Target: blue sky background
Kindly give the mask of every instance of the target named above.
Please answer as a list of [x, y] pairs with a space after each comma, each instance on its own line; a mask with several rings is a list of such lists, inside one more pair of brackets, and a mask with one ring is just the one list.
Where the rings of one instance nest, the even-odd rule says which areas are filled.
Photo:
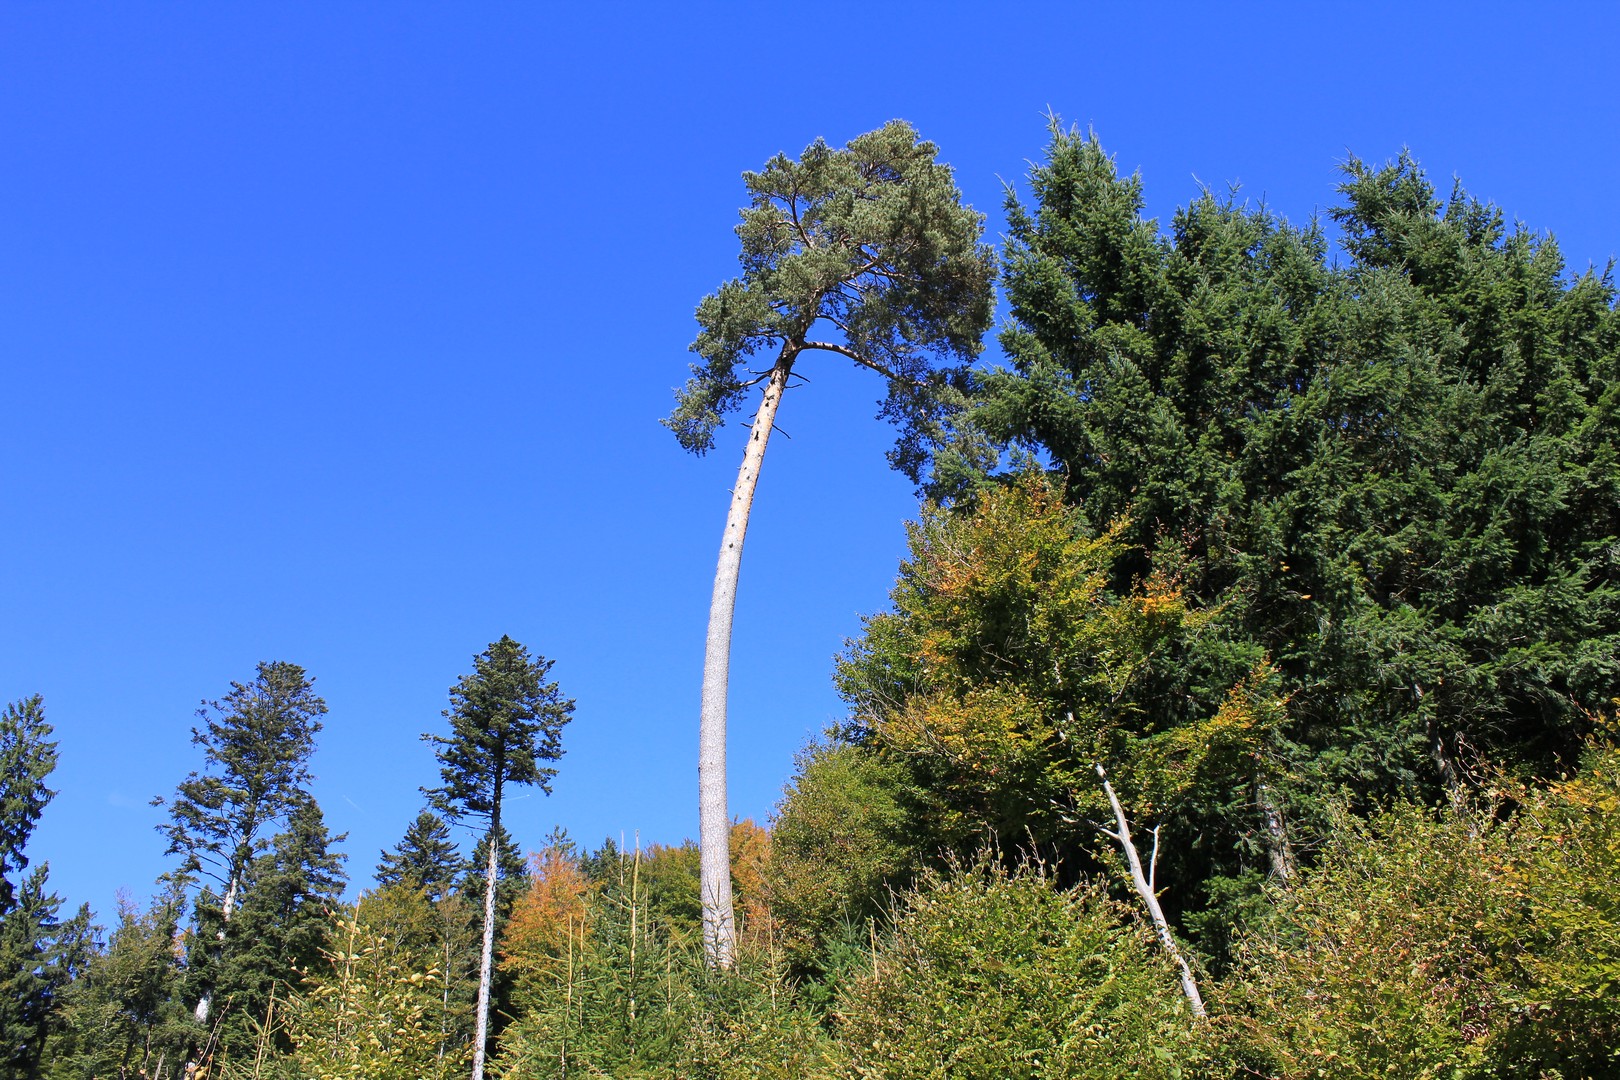
[[[1002, 180], [1018, 182], [1044, 147], [1046, 109], [1097, 130], [1124, 170], [1141, 170], [1154, 214], [1233, 182], [1297, 220], [1334, 204], [1335, 165], [1351, 153], [1380, 161], [1408, 145], [1445, 191], [1452, 175], [1533, 227], [1554, 231], [1575, 269], [1620, 255], [1620, 129], [1616, 77], [1620, 8], [1606, 4], [951, 5], [146, 4], [2, 4], [0, 32], [0, 699], [42, 693], [61, 745], [58, 789], [30, 848], [62, 895], [109, 915], [118, 888], [143, 899], [167, 864], [149, 803], [201, 764], [188, 738], [196, 707], [271, 658], [304, 664], [332, 709], [314, 761], [317, 794], [360, 882], [413, 817], [436, 769], [419, 733], [440, 729], [449, 685], [503, 632], [556, 661], [554, 675], [579, 704], [554, 794], [511, 803], [513, 831], [531, 848], [557, 823], [588, 844], [621, 832], [668, 843], [695, 833], [696, 713], [708, 588], [743, 429], [729, 425], [709, 458], [689, 458], [657, 423], [684, 375], [696, 301], [735, 271], [739, 173], [822, 135], [835, 144], [899, 116], [936, 142], [998, 237]], [[908, 483], [883, 465], [891, 433], [873, 417], [880, 385], [826, 356], [784, 404], [748, 540], [733, 662], [731, 792], [736, 815], [767, 817], [804, 741], [841, 714], [829, 680], [832, 656], [886, 598], [916, 505]]]

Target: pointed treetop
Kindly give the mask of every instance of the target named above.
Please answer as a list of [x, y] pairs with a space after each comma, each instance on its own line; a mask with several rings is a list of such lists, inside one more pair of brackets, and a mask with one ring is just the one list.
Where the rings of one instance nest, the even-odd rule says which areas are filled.
[[562, 697], [557, 683], [544, 681], [554, 662], [541, 657], [531, 657], [526, 648], [506, 635], [474, 658], [474, 673], [462, 677], [450, 691], [452, 707], [443, 714], [450, 722], [450, 736], [423, 735], [424, 740], [436, 745], [443, 786], [424, 790], [433, 809], [453, 819], [466, 815], [488, 821], [497, 812], [502, 790], [508, 785], [535, 785], [548, 794], [555, 769], [540, 762], [556, 761], [562, 756], [561, 729], [573, 714], [574, 702]]
[[45, 780], [57, 763], [57, 743], [48, 739], [54, 729], [45, 721], [42, 697], [36, 695], [7, 705], [0, 715], [0, 911], [8, 903], [16, 873], [29, 865], [24, 850], [44, 808], [56, 793], [45, 786]]
[[466, 867], [450, 837], [449, 825], [431, 810], [423, 809], [391, 853], [384, 851], [376, 870], [376, 881], [381, 888], [398, 884], [410, 889], [424, 891], [434, 900], [450, 890]]

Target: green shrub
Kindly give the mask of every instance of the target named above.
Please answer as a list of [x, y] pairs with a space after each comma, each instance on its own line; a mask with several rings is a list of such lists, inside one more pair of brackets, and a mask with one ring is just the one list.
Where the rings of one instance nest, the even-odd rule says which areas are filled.
[[839, 1034], [851, 1059], [850, 1075], [865, 1078], [996, 1078], [1170, 1078], [1188, 1076], [1202, 1060], [1205, 1037], [1181, 995], [1175, 972], [1146, 927], [1095, 884], [1061, 890], [1037, 867], [1010, 873], [989, 864], [925, 880], [911, 896], [888, 941], [880, 948], [871, 973], [850, 985], [838, 1005]]
[[906, 837], [911, 824], [901, 798], [906, 779], [898, 767], [857, 746], [837, 744], [814, 747], [799, 758], [797, 775], [785, 795], [773, 825], [768, 900], [794, 973], [819, 979], [836, 975], [852, 927], [864, 946], [867, 921], [885, 912], [891, 886], [903, 880], [918, 857]]
[[673, 926], [650, 900], [638, 866], [622, 884], [609, 879], [587, 899], [585, 917], [570, 924], [552, 962], [530, 971], [525, 997], [528, 1008], [504, 1033], [494, 1072], [505, 1080], [540, 1080], [578, 1075], [655, 1080], [729, 1080], [746, 1077], [808, 1078], [826, 1074], [833, 1046], [813, 1015], [799, 1006], [773, 961], [772, 950], [744, 939], [733, 971], [715, 972], [706, 965], [699, 940], [677, 920]]
[[1234, 1013], [1235, 1040], [1278, 1077], [1603, 1077], [1620, 1075], [1620, 905], [1613, 886], [1620, 872], [1620, 752], [1597, 747], [1579, 776], [1544, 789], [1508, 784], [1495, 805], [1455, 812], [1400, 805], [1367, 823], [1346, 819], [1316, 868], [1279, 899], [1274, 922], [1244, 943], [1239, 971], [1226, 989]]

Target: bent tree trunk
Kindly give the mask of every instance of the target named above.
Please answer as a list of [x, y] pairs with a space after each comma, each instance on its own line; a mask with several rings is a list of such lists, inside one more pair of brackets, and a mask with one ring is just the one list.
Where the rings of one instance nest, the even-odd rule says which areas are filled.
[[[1126, 856], [1134, 889], [1148, 911], [1162, 946], [1178, 967], [1183, 991], [1193, 1013], [1199, 1019], [1207, 1019], [1207, 1012], [1190, 967], [1178, 947], [1156, 895], [1154, 882], [1144, 870], [1137, 850], [1132, 839], [1126, 814], [1102, 766], [1098, 763], [1095, 768], [1115, 816], [1117, 831], [1100, 830], [1117, 842]], [[1157, 857], [1157, 829], [1155, 831], [1154, 865]]]
[[758, 477], [779, 404], [793, 366], [794, 352], [785, 347], [771, 372], [751, 432], [730, 505], [720, 548], [709, 616], [701, 700], [699, 766], [702, 924], [706, 956], [713, 967], [730, 968], [735, 958], [735, 930], [729, 854], [730, 824], [727, 800], [726, 759], [726, 730], [730, 648], [737, 586], [744, 540]]

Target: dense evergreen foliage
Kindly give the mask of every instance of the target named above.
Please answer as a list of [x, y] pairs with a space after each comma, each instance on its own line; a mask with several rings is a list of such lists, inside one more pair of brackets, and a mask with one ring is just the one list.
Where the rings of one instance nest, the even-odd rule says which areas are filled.
[[46, 1040], [63, 1018], [63, 1003], [74, 977], [81, 974], [89, 953], [90, 913], [86, 906], [69, 920], [60, 920], [61, 898], [47, 891], [48, 867], [43, 864], [24, 875], [30, 861], [24, 851], [43, 811], [55, 794], [45, 784], [57, 761], [57, 744], [49, 738], [54, 729], [45, 721], [43, 700], [38, 695], [9, 705], [0, 714], [0, 1071], [0, 1076], [33, 1076], [39, 1069]]
[[505, 995], [494, 984], [494, 948], [499, 928], [510, 908], [511, 891], [501, 885], [515, 881], [523, 865], [521, 855], [501, 823], [502, 804], [508, 787], [528, 784], [548, 793], [555, 769], [548, 764], [561, 758], [561, 730], [573, 713], [573, 702], [562, 697], [557, 682], [545, 682], [553, 662], [541, 657], [531, 657], [526, 648], [506, 635], [474, 658], [474, 670], [450, 689], [452, 707], [443, 714], [450, 723], [450, 736], [424, 735], [435, 746], [443, 785], [425, 792], [435, 808], [457, 819], [469, 816], [487, 825], [469, 870], [482, 875], [482, 941], [477, 998], [474, 1006], [473, 1080], [482, 1080], [490, 1037], [492, 1004]]
[[[1412, 158], [1346, 165], [1342, 207], [1302, 227], [1231, 196], [1202, 195], [1161, 230], [1094, 137], [1057, 129], [1023, 196], [1011, 196], [1003, 268], [1006, 365], [921, 378], [898, 460], [928, 492], [886, 609], [867, 619], [833, 673], [849, 714], [800, 756], [772, 824], [725, 823], [736, 949], [730, 966], [713, 964], [698, 846], [606, 842], [587, 853], [557, 831], [528, 860], [500, 814], [509, 784], [550, 785], [573, 704], [548, 680], [551, 663], [502, 637], [451, 690], [450, 734], [433, 737], [444, 782], [377, 867], [375, 887], [344, 903], [341, 856], [310, 790], [309, 760], [326, 708], [301, 667], [272, 662], [201, 713], [202, 766], [179, 783], [161, 830], [177, 863], [147, 907], [123, 900], [109, 931], [69, 918], [26, 853], [57, 755], [39, 698], [10, 705], [0, 723], [0, 1077], [455, 1077], [484, 1067], [498, 1077], [755, 1077], [1606, 1078], [1620, 1069], [1620, 460], [1620, 318], [1609, 273], [1567, 273], [1554, 243], [1455, 189], [1441, 200]], [[747, 276], [705, 302], [700, 368], [673, 425], [698, 450], [739, 391], [749, 343], [779, 342], [805, 311], [767, 299], [835, 257], [779, 249], [793, 223], [770, 218], [774, 178], [849, 165], [826, 146], [749, 178], [761, 200], [743, 223]], [[844, 327], [875, 349], [905, 343], [910, 309], [897, 301]], [[979, 318], [953, 282], [905, 296], [919, 317]], [[480, 826], [465, 856], [441, 814]], [[840, 202], [804, 228], [864, 212]]]

